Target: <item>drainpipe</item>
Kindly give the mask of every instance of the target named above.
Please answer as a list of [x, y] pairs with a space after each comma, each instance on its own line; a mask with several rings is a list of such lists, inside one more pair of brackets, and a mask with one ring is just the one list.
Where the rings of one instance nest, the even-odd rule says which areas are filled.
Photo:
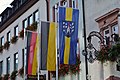
[[47, 10], [47, 21], [49, 21], [49, 11], [50, 7], [49, 9], [50, 5], [49, 2], [50, 4], [50, 0], [45, 0], [46, 2], [46, 4], [47, 8], [46, 6]]
[[[86, 27], [85, 23], [86, 25], [85, 20], [85, 11], [84, 0], [82, 0], [82, 4], [83, 16], [83, 26], [84, 32], [83, 30], [84, 34], [84, 49], [87, 53], [87, 51], [86, 44], [87, 46], [86, 39]], [[87, 55], [85, 55], [85, 62], [86, 74], [86, 80], [88, 80], [88, 68]]]

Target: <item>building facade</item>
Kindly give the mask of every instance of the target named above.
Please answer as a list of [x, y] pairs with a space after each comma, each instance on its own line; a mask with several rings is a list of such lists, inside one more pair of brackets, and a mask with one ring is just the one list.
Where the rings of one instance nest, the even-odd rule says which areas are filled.
[[[109, 36], [114, 33], [119, 33], [119, 27], [118, 22], [119, 24], [118, 17], [119, 19], [118, 15], [120, 6], [120, 1], [118, 0], [84, 0], [50, 0], [50, 21], [55, 21], [57, 20], [55, 16], [55, 8], [56, 10], [56, 16], [57, 14], [57, 7], [59, 3], [57, 2], [61, 1], [60, 6], [71, 7], [73, 7], [74, 3], [75, 3], [75, 5], [77, 6], [73, 8], [78, 8], [79, 10], [80, 15], [79, 20], [79, 33], [78, 35], [80, 43], [80, 62], [81, 60], [80, 69], [81, 69], [79, 74], [79, 78], [77, 75], [66, 75], [66, 76], [61, 78], [61, 80], [63, 79], [68, 80], [68, 79], [77, 80], [86, 80], [86, 71], [85, 58], [82, 54], [82, 50], [84, 50], [84, 39], [83, 28], [84, 30], [83, 23], [83, 16], [82, 1], [84, 1], [85, 13], [85, 17], [86, 33], [86, 37], [88, 37], [89, 33], [93, 31], [95, 31], [100, 32], [105, 38], [105, 36]], [[92, 64], [88, 62], [88, 80], [107, 80], [107, 79], [109, 80], [109, 78], [113, 80], [117, 78], [119, 80], [120, 74], [119, 67], [117, 66], [117, 62], [109, 62], [109, 61], [102, 64], [98, 61], [97, 60], [92, 63]], [[100, 45], [99, 41], [101, 41], [97, 38], [93, 38], [92, 41], [92, 43], [97, 50], [100, 50]], [[109, 26], [110, 34], [105, 34]], [[110, 40], [112, 40], [111, 38], [110, 36]], [[75, 2], [77, 2], [76, 4]], [[55, 6], [56, 4], [56, 8]], [[105, 43], [107, 43], [106, 41]], [[111, 25], [108, 25], [109, 24]]]
[[[24, 56], [26, 52], [26, 41], [24, 36], [24, 38], [20, 38], [19, 36], [21, 31], [28, 27], [29, 26], [34, 22], [39, 22], [38, 24], [40, 24], [41, 19], [43, 21], [47, 21], [47, 17], [48, 7], [47, 9], [48, 1], [46, 0], [14, 0], [10, 5], [13, 7], [8, 7], [2, 12], [0, 16], [1, 16], [0, 29], [0, 61], [0, 75], [3, 76], [6, 74], [10, 74], [10, 76], [12, 72], [16, 70], [18, 71], [25, 65], [24, 60], [25, 62]], [[19, 78], [19, 75], [17, 80], [23, 80]], [[38, 29], [40, 28], [39, 26]]]
[[[119, 22], [118, 17], [119, 11], [120, 5], [119, 7], [120, 3], [119, 0], [104, 0], [106, 1], [102, 0], [96, 0], [88, 1], [90, 0], [85, 0], [85, 10], [86, 32], [87, 36], [91, 31], [97, 31], [101, 33], [104, 38], [107, 37], [108, 40], [104, 42], [106, 43], [104, 44], [110, 44], [109, 42], [112, 40], [111, 35], [115, 33], [119, 33], [120, 32], [119, 29], [119, 24], [118, 24]], [[88, 74], [90, 79], [93, 80], [101, 80], [105, 79], [104, 80], [108, 79], [109, 80], [108, 78], [110, 78], [110, 80], [114, 80], [113, 78], [113, 76], [118, 77], [120, 77], [120, 71], [118, 69], [117, 62], [110, 62], [108, 61], [102, 64], [98, 61], [95, 61], [95, 62], [91, 64], [92, 63], [88, 63]], [[96, 49], [100, 50], [100, 46], [99, 41], [101, 40], [94, 38], [92, 40], [93, 45], [97, 48]], [[120, 80], [118, 79], [120, 78], [116, 79], [115, 80]], [[94, 5], [91, 5], [92, 4]]]
[[[84, 30], [83, 23], [83, 15], [82, 2], [83, 0], [14, 0], [11, 4], [12, 7], [8, 7], [1, 13], [0, 32], [0, 75], [9, 74], [11, 74], [14, 70], [18, 70], [22, 68], [25, 65], [24, 62], [25, 61], [24, 56], [26, 51], [26, 47], [25, 45], [26, 43], [25, 38], [19, 38], [19, 34], [22, 30], [36, 21], [52, 21], [57, 22], [58, 18], [58, 6], [70, 7], [79, 9], [79, 29], [78, 36], [80, 43], [80, 62], [81, 60], [80, 68], [80, 72], [77, 74], [70, 74], [63, 76], [65, 77], [61, 76], [58, 78], [61, 80], [86, 80], [86, 71], [85, 58], [82, 54], [82, 50], [84, 50], [84, 39], [83, 28]], [[113, 39], [109, 36], [114, 33], [120, 33], [119, 24], [119, 19], [118, 14], [120, 10], [120, 1], [118, 0], [84, 0], [85, 3], [85, 17], [86, 33], [87, 37], [91, 31], [96, 31], [101, 32], [101, 33], [105, 38], [105, 36], [109, 37], [109, 40]], [[88, 80], [107, 80], [115, 78], [120, 77], [120, 74], [119, 67], [116, 62], [110, 63], [112, 62], [107, 62], [102, 64], [98, 61], [93, 62], [92, 64], [88, 62]], [[98, 42], [100, 40], [95, 38], [92, 41], [92, 42], [96, 48], [96, 49], [100, 50], [100, 46]], [[47, 72], [45, 72], [47, 79], [49, 80]], [[20, 78], [18, 75], [17, 79], [20, 80]], [[6, 45], [7, 43], [7, 47], [5, 47]]]

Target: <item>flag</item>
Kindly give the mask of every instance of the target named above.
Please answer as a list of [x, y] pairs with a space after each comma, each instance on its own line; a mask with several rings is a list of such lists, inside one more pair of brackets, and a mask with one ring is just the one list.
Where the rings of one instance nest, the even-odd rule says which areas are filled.
[[41, 22], [41, 70], [55, 71], [56, 69], [56, 37], [55, 39], [56, 35], [56, 27], [54, 22]]
[[26, 74], [29, 75], [36, 75], [37, 73], [38, 62], [37, 61], [37, 55], [38, 43], [39, 45], [38, 41], [39, 39], [38, 38], [38, 34], [35, 32], [31, 32], [27, 31], [27, 47], [26, 60], [27, 61], [26, 64]]
[[77, 9], [67, 8], [63, 7], [59, 7], [59, 41], [60, 57], [60, 64], [75, 64], [76, 62], [77, 45], [78, 33], [78, 26], [79, 14], [79, 10]]

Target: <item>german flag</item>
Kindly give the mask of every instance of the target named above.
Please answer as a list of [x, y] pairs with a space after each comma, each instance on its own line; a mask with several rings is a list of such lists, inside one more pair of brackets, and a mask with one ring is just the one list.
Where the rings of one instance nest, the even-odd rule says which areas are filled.
[[27, 31], [27, 47], [26, 60], [27, 64], [26, 62], [26, 73], [29, 75], [36, 75], [37, 73], [38, 62], [37, 61], [37, 55], [38, 43], [39, 39], [38, 38], [38, 34], [35, 32], [31, 32]]

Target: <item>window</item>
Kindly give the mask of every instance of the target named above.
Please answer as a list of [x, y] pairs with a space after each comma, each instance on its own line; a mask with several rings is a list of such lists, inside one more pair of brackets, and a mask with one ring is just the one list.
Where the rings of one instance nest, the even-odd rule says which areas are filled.
[[112, 34], [115, 34], [113, 33], [118, 34], [118, 24], [113, 26], [112, 27]]
[[10, 38], [11, 40], [10, 35], [10, 30], [7, 34], [7, 41], [11, 42], [10, 41]]
[[18, 36], [18, 24], [14, 29], [14, 36]]
[[104, 29], [104, 36], [106, 40], [105, 41], [106, 45], [109, 45], [110, 40], [110, 36], [109, 31], [107, 28], [105, 31]]
[[22, 60], [23, 62], [22, 63], [24, 67], [24, 61], [26, 61], [26, 56], [25, 58], [26, 54], [26, 48], [24, 49], [22, 49]]
[[15, 53], [14, 56], [14, 70], [18, 70], [18, 53]]
[[0, 64], [0, 75], [2, 75], [3, 71], [3, 61], [1, 61]]
[[23, 22], [23, 29], [26, 28], [27, 28], [28, 24], [27, 20], [26, 18]]
[[120, 71], [120, 65], [117, 64], [116, 67], [117, 71]]
[[38, 10], [34, 12], [34, 22], [37, 21], [38, 21], [39, 17], [39, 15]]
[[10, 72], [10, 57], [8, 57], [7, 60], [7, 71], [6, 69], [8, 75]]
[[67, 7], [68, 5], [68, 4], [67, 0], [65, 0], [62, 2], [62, 6]]
[[77, 5], [76, 1], [78, 0], [72, 0], [72, 8], [76, 8], [77, 7], [76, 3]]
[[1, 37], [1, 46], [4, 46], [4, 37], [5, 36]]
[[24, 49], [22, 49], [22, 64], [24, 67], [24, 53], [25, 53]]
[[28, 18], [28, 23], [30, 26], [33, 22], [33, 16], [31, 14]]
[[117, 71], [120, 71], [120, 58], [119, 60], [118, 58], [116, 67]]

